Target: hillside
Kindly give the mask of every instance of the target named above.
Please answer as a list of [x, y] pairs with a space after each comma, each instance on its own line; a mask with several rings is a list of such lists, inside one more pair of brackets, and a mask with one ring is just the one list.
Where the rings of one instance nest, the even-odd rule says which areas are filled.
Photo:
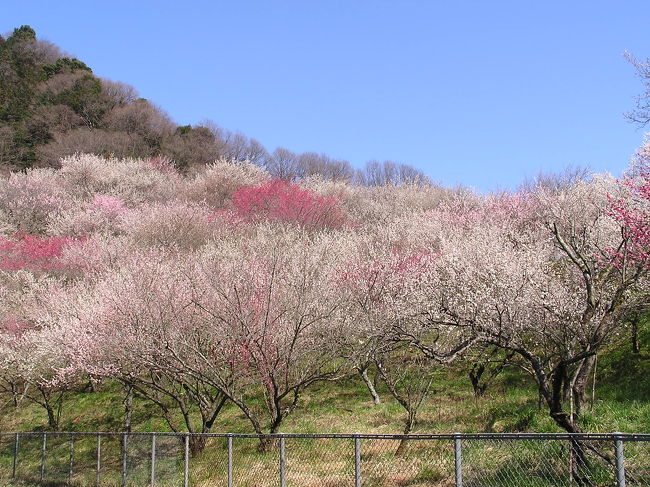
[[[542, 177], [513, 191], [486, 194], [435, 185], [412, 167], [390, 163], [369, 163], [363, 170], [319, 154], [298, 154], [279, 148], [270, 153], [254, 140], [212, 125], [180, 126], [128, 86], [97, 78], [83, 62], [74, 60], [24, 26], [0, 41], [2, 158], [7, 171], [0, 179], [0, 431], [170, 431], [176, 433], [247, 432], [257, 435], [238, 467], [255, 458], [266, 469], [276, 468], [274, 434], [281, 432], [343, 433], [562, 432], [574, 435], [555, 449], [559, 470], [594, 486], [612, 474], [611, 444], [587, 445], [580, 433], [622, 431], [642, 434], [650, 429], [650, 140], [644, 141], [623, 177], [577, 171]], [[365, 458], [392, 466], [377, 477], [376, 485], [448, 485], [448, 474], [422, 464], [408, 438], [394, 450], [369, 451]], [[224, 450], [198, 435], [185, 435], [183, 449], [200, 468], [192, 474], [211, 486], [210, 466]], [[32, 477], [47, 439], [63, 435], [24, 435], [22, 466]], [[539, 469], [545, 454], [532, 442], [512, 467]], [[0, 471], [8, 472], [19, 441], [0, 434]], [[316, 441], [301, 454], [346, 476], [347, 460], [319, 460]], [[487, 472], [493, 459], [508, 464], [511, 453], [492, 459], [490, 443], [476, 453]], [[407, 459], [419, 467], [402, 479], [393, 477]], [[642, 440], [632, 466], [646, 476]], [[92, 460], [92, 444], [77, 445], [86, 461]], [[249, 485], [259, 485], [260, 474], [251, 469]], [[111, 454], [128, 448], [113, 441]], [[75, 444], [50, 444], [60, 452]], [[180, 443], [175, 439], [166, 446], [175, 452]]]
[[85, 63], [70, 56], [53, 43], [37, 39], [35, 31], [28, 25], [14, 30], [6, 39], [0, 36], [0, 167], [6, 171], [37, 167], [58, 167], [62, 157], [79, 153], [92, 153], [106, 156], [143, 158], [148, 157], [167, 157], [178, 168], [186, 171], [221, 159], [250, 162], [265, 168], [274, 178], [293, 179], [317, 175], [327, 179], [351, 180], [368, 185], [407, 182], [429, 183], [429, 178], [420, 171], [406, 164], [371, 161], [362, 169], [355, 169], [348, 161], [333, 159], [324, 154], [309, 152], [300, 154], [281, 147], [269, 152], [259, 141], [243, 134], [230, 132], [209, 121], [195, 125], [176, 125], [163, 110], [140, 96], [135, 88], [125, 83], [97, 77]]
[[[422, 408], [418, 425], [414, 433], [491, 432], [561, 432], [540, 404], [534, 382], [518, 367], [508, 367], [494, 380], [482, 396], [475, 396], [466, 370], [472, 365], [468, 363], [450, 370], [440, 369], [436, 374], [432, 392]], [[376, 382], [381, 403], [376, 405], [359, 377], [353, 375], [338, 383], [322, 383], [306, 394], [295, 414], [282, 428], [282, 432], [303, 433], [348, 433], [352, 432], [398, 434], [403, 430], [403, 411], [381, 381]], [[650, 432], [650, 360], [646, 357], [650, 346], [650, 323], [644, 322], [640, 344], [644, 354], [637, 356], [627, 354], [624, 350], [630, 346], [626, 340], [603, 355], [596, 377], [595, 393], [585, 416], [585, 429], [591, 432]], [[124, 390], [120, 385], [109, 381], [91, 386], [87, 384], [65, 396], [59, 428], [63, 431], [122, 431], [125, 420]], [[0, 418], [0, 431], [48, 431], [46, 412], [37, 405], [23, 402], [19, 408], [5, 403]], [[169, 427], [152, 404], [145, 398], [135, 395], [132, 413], [132, 431], [169, 431]], [[252, 432], [246, 418], [233, 405], [228, 405], [215, 423], [214, 432]], [[180, 421], [180, 409], [173, 412]]]
[[[433, 392], [422, 408], [415, 433], [494, 432], [498, 433], [559, 432], [558, 428], [539, 405], [535, 384], [517, 368], [508, 368], [496, 378], [481, 398], [474, 395], [464, 366], [452, 370], [440, 370], [436, 375]], [[283, 433], [347, 433], [352, 432], [382, 434], [401, 433], [403, 412], [382, 383], [377, 384], [382, 404], [375, 405], [360, 378], [352, 376], [341, 382], [319, 384], [304, 396], [300, 406], [282, 428]], [[617, 351], [617, 346], [602, 357], [594, 398], [585, 415], [585, 428], [592, 432], [650, 432], [650, 361], [630, 357]], [[363, 442], [364, 482], [370, 485], [408, 485], [417, 486], [452, 485], [448, 479], [451, 466], [444, 464], [436, 445], [412, 445], [405, 455], [394, 456], [399, 442]], [[124, 392], [118, 384], [107, 382], [89, 389], [70, 392], [62, 405], [61, 429], [65, 431], [122, 431], [124, 422]], [[344, 441], [288, 441], [289, 481], [301, 486], [336, 485], [336, 473], [349, 454], [350, 445]], [[236, 484], [255, 486], [275, 484], [277, 473], [277, 451], [256, 452], [256, 441], [239, 441], [233, 445]], [[225, 454], [223, 441], [215, 438], [208, 441], [203, 452], [191, 458], [190, 485], [210, 486], [225, 485]], [[24, 403], [18, 408], [5, 405], [0, 416], [0, 431], [46, 431], [47, 418], [42, 408]], [[160, 485], [176, 485], [182, 474], [182, 447], [177, 440], [159, 438], [156, 477]], [[136, 396], [133, 402], [131, 425], [134, 432], [170, 431], [167, 424], [147, 399]], [[129, 485], [144, 485], [149, 474], [150, 439], [131, 439], [129, 454]], [[79, 438], [75, 444], [75, 485], [89, 485], [93, 482], [96, 440]], [[68, 438], [49, 437], [46, 479], [67, 479]], [[19, 470], [22, 478], [36, 477], [40, 467], [39, 451], [42, 441], [39, 435], [33, 439], [22, 438]], [[227, 405], [215, 423], [213, 433], [251, 432], [247, 419], [237, 408]], [[117, 440], [106, 437], [104, 441], [104, 482], [119, 475]], [[507, 446], [495, 442], [482, 459], [487, 459], [499, 452], [505, 470], [510, 476], [526, 475], [527, 471], [508, 463]], [[12, 459], [12, 442], [0, 439], [0, 478], [8, 478]], [[648, 460], [647, 449], [639, 449], [628, 468]], [[527, 449], [530, 459], [539, 454], [539, 447], [521, 442], [516, 450]], [[643, 350], [650, 348], [649, 331], [644, 325], [641, 342]], [[554, 485], [551, 480], [545, 481], [530, 479], [530, 486]], [[35, 481], [12, 484], [22, 486], [41, 485]], [[509, 485], [509, 476], [505, 481], [495, 472], [496, 481]], [[173, 414], [181, 421], [181, 412], [174, 409]], [[469, 479], [474, 460], [470, 457]], [[622, 350], [630, 344], [620, 344]]]
[[191, 164], [204, 164], [226, 156], [232, 157], [235, 150], [239, 151], [236, 157], [254, 159], [264, 150], [256, 141], [222, 132], [215, 126], [213, 132], [206, 127], [176, 126], [163, 111], [146, 100], [138, 97], [137, 91], [129, 85], [96, 77], [85, 63], [70, 57], [55, 45], [49, 42], [37, 40], [35, 32], [28, 25], [16, 29], [5, 39], [0, 38], [0, 58], [2, 65], [0, 87], [0, 162], [13, 168], [57, 166], [61, 157], [79, 152], [90, 152], [109, 155], [139, 157], [166, 155], [173, 159], [179, 168]]
[[[647, 305], [647, 240], [645, 208], [637, 203], [647, 197], [645, 178], [622, 180], [598, 176], [528, 189], [521, 193], [483, 196], [419, 185], [364, 187], [316, 178], [294, 183], [276, 179], [254, 164], [220, 161], [192, 175], [183, 174], [166, 160], [110, 159], [87, 155], [63, 158], [60, 169], [35, 169], [0, 180], [0, 268], [1, 286], [0, 383], [8, 402], [23, 408], [26, 401], [40, 405], [47, 414], [49, 429], [61, 429], [61, 406], [72, 392], [98, 384], [123, 384], [126, 395], [146, 398], [173, 431], [211, 431], [223, 408], [239, 407], [255, 432], [277, 432], [315, 386], [358, 374], [371, 393], [378, 380], [404, 410], [404, 433], [416, 429], [421, 408], [436, 389], [436, 373], [463, 366], [478, 396], [504, 368], [524, 369], [539, 391], [538, 401], [561, 430], [582, 431], [589, 425], [587, 408], [594, 378], [602, 374], [604, 353], [614, 350], [629, 364], [622, 371], [604, 370], [631, 391], [642, 386], [633, 366], [644, 367], [646, 335], [639, 319]], [[179, 422], [169, 412], [179, 408], [187, 415]], [[640, 401], [647, 389], [635, 390]]]

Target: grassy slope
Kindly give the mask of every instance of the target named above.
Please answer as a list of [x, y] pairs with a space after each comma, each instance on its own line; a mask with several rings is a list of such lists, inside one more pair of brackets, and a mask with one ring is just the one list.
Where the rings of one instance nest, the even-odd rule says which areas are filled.
[[[549, 432], [558, 431], [543, 407], [539, 409], [535, 386], [527, 376], [517, 370], [513, 369], [503, 373], [482, 398], [474, 398], [468, 381], [461, 370], [439, 371], [433, 391], [420, 413], [416, 432], [438, 433], [461, 432], [509, 432], [526, 431]], [[282, 429], [286, 432], [332, 433], [348, 432], [401, 433], [404, 414], [401, 408], [380, 385], [379, 389], [383, 404], [374, 407], [363, 383], [355, 378], [335, 383], [323, 383], [315, 385], [304, 394], [299, 407], [286, 421]], [[600, 358], [595, 404], [584, 413], [585, 429], [594, 432], [622, 431], [627, 432], [650, 432], [650, 362], [617, 349]], [[105, 384], [97, 392], [72, 394], [64, 404], [60, 429], [66, 431], [118, 431], [122, 422], [123, 407], [121, 389]], [[24, 403], [20, 408], [5, 407], [0, 416], [0, 431], [41, 431], [47, 423], [44, 410], [32, 404]], [[133, 422], [133, 431], [168, 431], [165, 422], [159, 418], [156, 406], [136, 398]], [[245, 417], [235, 407], [227, 405], [214, 426], [214, 432], [251, 432], [250, 427]]]
[[[468, 380], [460, 370], [440, 371], [433, 393], [421, 411], [416, 432], [437, 433], [464, 432], [553, 432], [558, 431], [543, 407], [539, 410], [536, 389], [531, 380], [519, 370], [505, 371], [483, 398], [474, 398]], [[321, 383], [306, 392], [299, 407], [285, 422], [282, 432], [329, 433], [344, 432], [401, 433], [404, 412], [381, 386], [382, 404], [374, 407], [362, 382], [353, 378], [337, 383]], [[600, 360], [595, 403], [584, 414], [584, 428], [591, 432], [650, 432], [650, 360], [634, 357], [621, 347], [605, 354]], [[376, 455], [376, 471], [391, 464], [376, 482], [368, 478], [368, 485], [447, 485], [450, 467], [437, 464], [435, 458], [453, 458], [436, 446], [414, 445], [405, 458], [397, 459], [392, 453], [396, 445], [365, 442], [364, 461], [368, 465]], [[350, 468], [348, 454], [351, 446], [334, 440], [305, 441], [300, 447], [288, 443], [287, 450], [294, 462], [290, 467], [296, 485], [342, 485]], [[67, 431], [119, 431], [122, 420], [122, 396], [119, 387], [104, 385], [98, 392], [73, 394], [66, 402], [63, 410], [61, 428]], [[277, 473], [277, 453], [262, 454], [256, 451], [256, 442], [240, 440], [235, 447], [235, 470], [242, 485], [261, 486], [260, 479], [268, 479], [270, 486]], [[192, 461], [192, 485], [222, 485], [223, 473], [214, 466], [224, 466], [225, 456], [223, 440], [210, 440], [204, 455]], [[0, 418], [0, 431], [32, 431], [45, 429], [46, 417], [42, 409], [26, 403], [18, 409], [6, 408]], [[158, 416], [156, 407], [136, 398], [133, 422], [135, 431], [164, 431], [168, 428]], [[176, 481], [162, 484], [163, 478], [179, 479], [181, 444], [170, 438], [166, 447], [170, 455], [159, 459], [161, 485], [175, 485]], [[227, 406], [214, 426], [214, 432], [251, 432], [247, 420], [235, 407]], [[77, 485], [90, 485], [92, 478], [82, 478], [82, 472], [93, 475], [94, 438], [77, 442], [78, 470]], [[58, 445], [48, 443], [48, 474], [66, 478], [67, 443], [64, 437]], [[132, 471], [134, 485], [146, 485], [148, 444], [134, 445], [134, 458], [139, 456], [139, 466]], [[119, 442], [106, 440], [107, 481], [111, 467], [115, 476], [113, 484], [119, 485]], [[21, 468], [32, 475], [38, 473], [40, 440], [37, 436], [21, 461]], [[0, 446], [0, 471], [9, 472], [12, 446], [9, 442]], [[331, 473], [331, 481], [322, 481]], [[29, 482], [14, 485], [37, 485]]]

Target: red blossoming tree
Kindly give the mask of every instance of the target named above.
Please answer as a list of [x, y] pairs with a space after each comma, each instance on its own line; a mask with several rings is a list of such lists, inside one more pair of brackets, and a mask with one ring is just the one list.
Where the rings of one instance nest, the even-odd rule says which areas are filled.
[[232, 202], [236, 212], [242, 217], [253, 221], [266, 219], [272, 221], [292, 223], [304, 228], [313, 230], [342, 227], [346, 221], [346, 216], [339, 206], [337, 199], [330, 197], [323, 197], [309, 190], [301, 189], [298, 185], [279, 180], [274, 180], [259, 186], [242, 188], [233, 193]]
[[65, 248], [75, 244], [81, 240], [70, 237], [50, 236], [42, 236], [26, 234], [17, 234], [12, 238], [0, 237], [0, 270], [9, 271], [25, 270], [33, 272], [54, 272], [67, 270], [70, 266], [70, 262], [62, 258]]

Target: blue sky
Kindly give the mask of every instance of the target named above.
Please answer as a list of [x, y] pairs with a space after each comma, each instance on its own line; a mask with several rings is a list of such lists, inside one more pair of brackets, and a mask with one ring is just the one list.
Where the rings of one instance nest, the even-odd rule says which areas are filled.
[[142, 95], [166, 110], [178, 124], [193, 124], [207, 119], [260, 140], [270, 151], [280, 145], [292, 150], [324, 152], [361, 166], [369, 159], [389, 159], [414, 165], [445, 185], [462, 184], [483, 190], [514, 187], [526, 177], [578, 164], [619, 175], [643, 137], [643, 132], [622, 117], [643, 87], [621, 54], [626, 50], [641, 58], [650, 57], [650, 37], [647, 33], [650, 0], [492, 1], [334, 0], [194, 1], [184, 4], [177, 1], [4, 1], [0, 18], [0, 31], [5, 32], [25, 23], [32, 26], [40, 37], [54, 42], [91, 66], [97, 75], [133, 84]]

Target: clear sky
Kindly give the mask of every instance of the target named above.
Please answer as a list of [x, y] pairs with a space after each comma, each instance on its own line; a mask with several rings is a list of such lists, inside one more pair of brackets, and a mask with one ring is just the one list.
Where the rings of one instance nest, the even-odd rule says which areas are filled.
[[650, 57], [650, 0], [511, 0], [444, 1], [386, 0], [270, 0], [192, 1], [0, 0], [0, 31], [5, 32], [23, 24], [32, 25], [39, 37], [52, 41], [91, 66], [97, 75], [135, 85], [141, 95], [165, 109], [178, 124], [193, 124], [207, 119], [260, 140], [270, 151], [279, 145], [295, 151], [315, 151], [346, 159], [358, 167], [371, 159], [388, 159], [414, 165], [445, 185], [462, 184], [483, 190], [514, 187], [524, 178], [578, 164], [619, 175], [643, 137], [643, 132], [622, 117], [643, 87], [621, 54], [626, 50], [641, 58]]

